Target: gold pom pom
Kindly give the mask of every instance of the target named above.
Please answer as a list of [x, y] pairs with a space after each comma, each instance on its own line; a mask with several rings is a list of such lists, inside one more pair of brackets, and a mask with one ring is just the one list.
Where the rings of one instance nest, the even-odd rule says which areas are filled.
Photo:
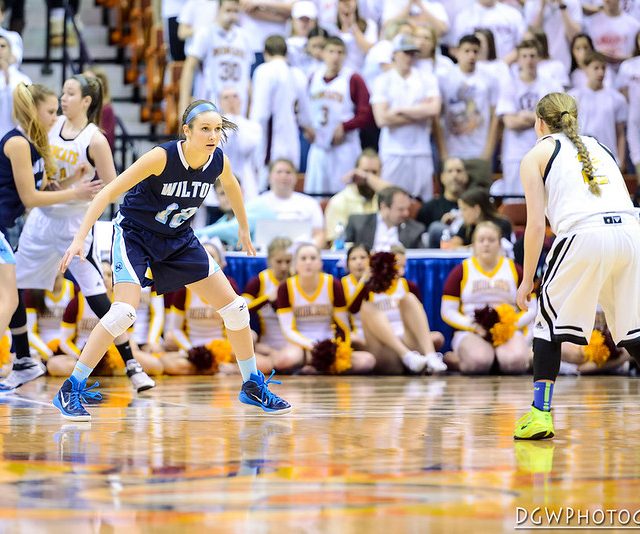
[[351, 361], [352, 349], [350, 343], [342, 340], [335, 341], [336, 347], [336, 351], [335, 360], [330, 369], [331, 374], [341, 374], [347, 371], [351, 368]]
[[517, 329], [516, 327], [518, 316], [514, 308], [508, 304], [500, 304], [495, 309], [498, 314], [499, 320], [490, 330], [493, 346], [497, 347], [509, 341], [513, 336]]
[[597, 330], [593, 330], [589, 344], [583, 348], [583, 351], [585, 362], [594, 362], [598, 367], [602, 367], [606, 362], [610, 355], [610, 351], [605, 342], [605, 337], [601, 331]]
[[213, 357], [217, 364], [228, 363], [232, 362], [233, 353], [231, 345], [229, 341], [225, 339], [215, 339], [205, 346], [211, 353]]
[[54, 355], [59, 349], [59, 344], [60, 342], [58, 338], [50, 340], [46, 345], [52, 352]]
[[4, 335], [0, 340], [0, 368], [10, 363], [11, 363], [11, 354], [10, 350], [11, 346], [8, 335]]

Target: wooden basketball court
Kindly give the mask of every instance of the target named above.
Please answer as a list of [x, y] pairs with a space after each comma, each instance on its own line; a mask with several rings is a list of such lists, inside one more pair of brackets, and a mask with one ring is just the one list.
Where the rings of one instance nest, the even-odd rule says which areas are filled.
[[295, 405], [294, 413], [278, 417], [258, 415], [236, 401], [239, 377], [164, 378], [148, 395], [133, 396], [126, 379], [104, 379], [105, 401], [90, 409], [95, 416], [91, 423], [67, 423], [49, 403], [61, 380], [41, 379], [0, 400], [0, 533], [153, 533], [202, 532], [255, 534], [270, 533], [492, 533], [513, 531], [517, 520], [537, 507], [636, 511], [640, 506], [640, 423], [638, 402], [640, 381], [623, 377], [561, 378], [555, 393], [556, 439], [550, 442], [513, 443], [512, 426], [531, 401], [531, 377], [413, 378], [284, 377], [284, 384], [273, 388]]

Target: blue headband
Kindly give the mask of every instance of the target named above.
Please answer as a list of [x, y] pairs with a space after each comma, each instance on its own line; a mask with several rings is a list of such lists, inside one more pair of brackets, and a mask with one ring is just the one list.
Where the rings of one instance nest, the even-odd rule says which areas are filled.
[[216, 106], [209, 102], [205, 102], [200, 104], [199, 104], [192, 109], [188, 114], [185, 123], [188, 125], [195, 117], [201, 113], [205, 112], [210, 111], [218, 112]]

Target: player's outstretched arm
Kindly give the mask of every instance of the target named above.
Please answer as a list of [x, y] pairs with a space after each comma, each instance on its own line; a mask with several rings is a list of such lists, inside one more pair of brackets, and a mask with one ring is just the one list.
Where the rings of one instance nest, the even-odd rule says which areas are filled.
[[545, 233], [545, 194], [544, 183], [542, 178], [541, 163], [544, 159], [546, 165], [550, 155], [546, 143], [539, 143], [521, 160], [520, 173], [526, 200], [527, 218], [524, 239], [524, 255], [523, 278], [517, 292], [517, 305], [525, 311], [528, 307], [528, 299], [533, 289], [533, 282], [537, 265], [543, 245]]
[[239, 184], [232, 172], [230, 162], [225, 154], [223, 170], [219, 178], [231, 205], [233, 211], [238, 222], [239, 228], [238, 232], [239, 240], [242, 245], [242, 250], [246, 251], [249, 256], [256, 256], [256, 251], [251, 241], [248, 219], [244, 205], [242, 192]]
[[60, 271], [65, 272], [73, 257], [78, 256], [83, 259], [84, 241], [88, 233], [108, 205], [114, 202], [122, 195], [146, 178], [153, 175], [158, 175], [163, 171], [166, 164], [166, 150], [156, 147], [141, 157], [97, 194], [90, 204], [80, 227], [60, 263]]

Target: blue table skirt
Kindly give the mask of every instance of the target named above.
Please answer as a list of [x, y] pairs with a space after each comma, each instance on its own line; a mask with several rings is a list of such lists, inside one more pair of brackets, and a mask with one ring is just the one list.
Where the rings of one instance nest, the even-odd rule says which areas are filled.
[[[437, 252], [411, 252], [408, 255], [406, 267], [406, 278], [418, 284], [422, 294], [424, 306], [428, 316], [431, 329], [442, 332], [447, 340], [445, 349], [449, 348], [452, 331], [441, 319], [440, 308], [443, 287], [446, 279], [451, 270], [465, 258], [465, 254]], [[266, 257], [248, 257], [243, 254], [231, 253], [226, 256], [227, 265], [224, 272], [235, 279], [242, 290], [245, 286], [248, 280], [266, 267]], [[343, 255], [333, 254], [323, 254], [324, 271], [338, 277], [344, 276]]]

